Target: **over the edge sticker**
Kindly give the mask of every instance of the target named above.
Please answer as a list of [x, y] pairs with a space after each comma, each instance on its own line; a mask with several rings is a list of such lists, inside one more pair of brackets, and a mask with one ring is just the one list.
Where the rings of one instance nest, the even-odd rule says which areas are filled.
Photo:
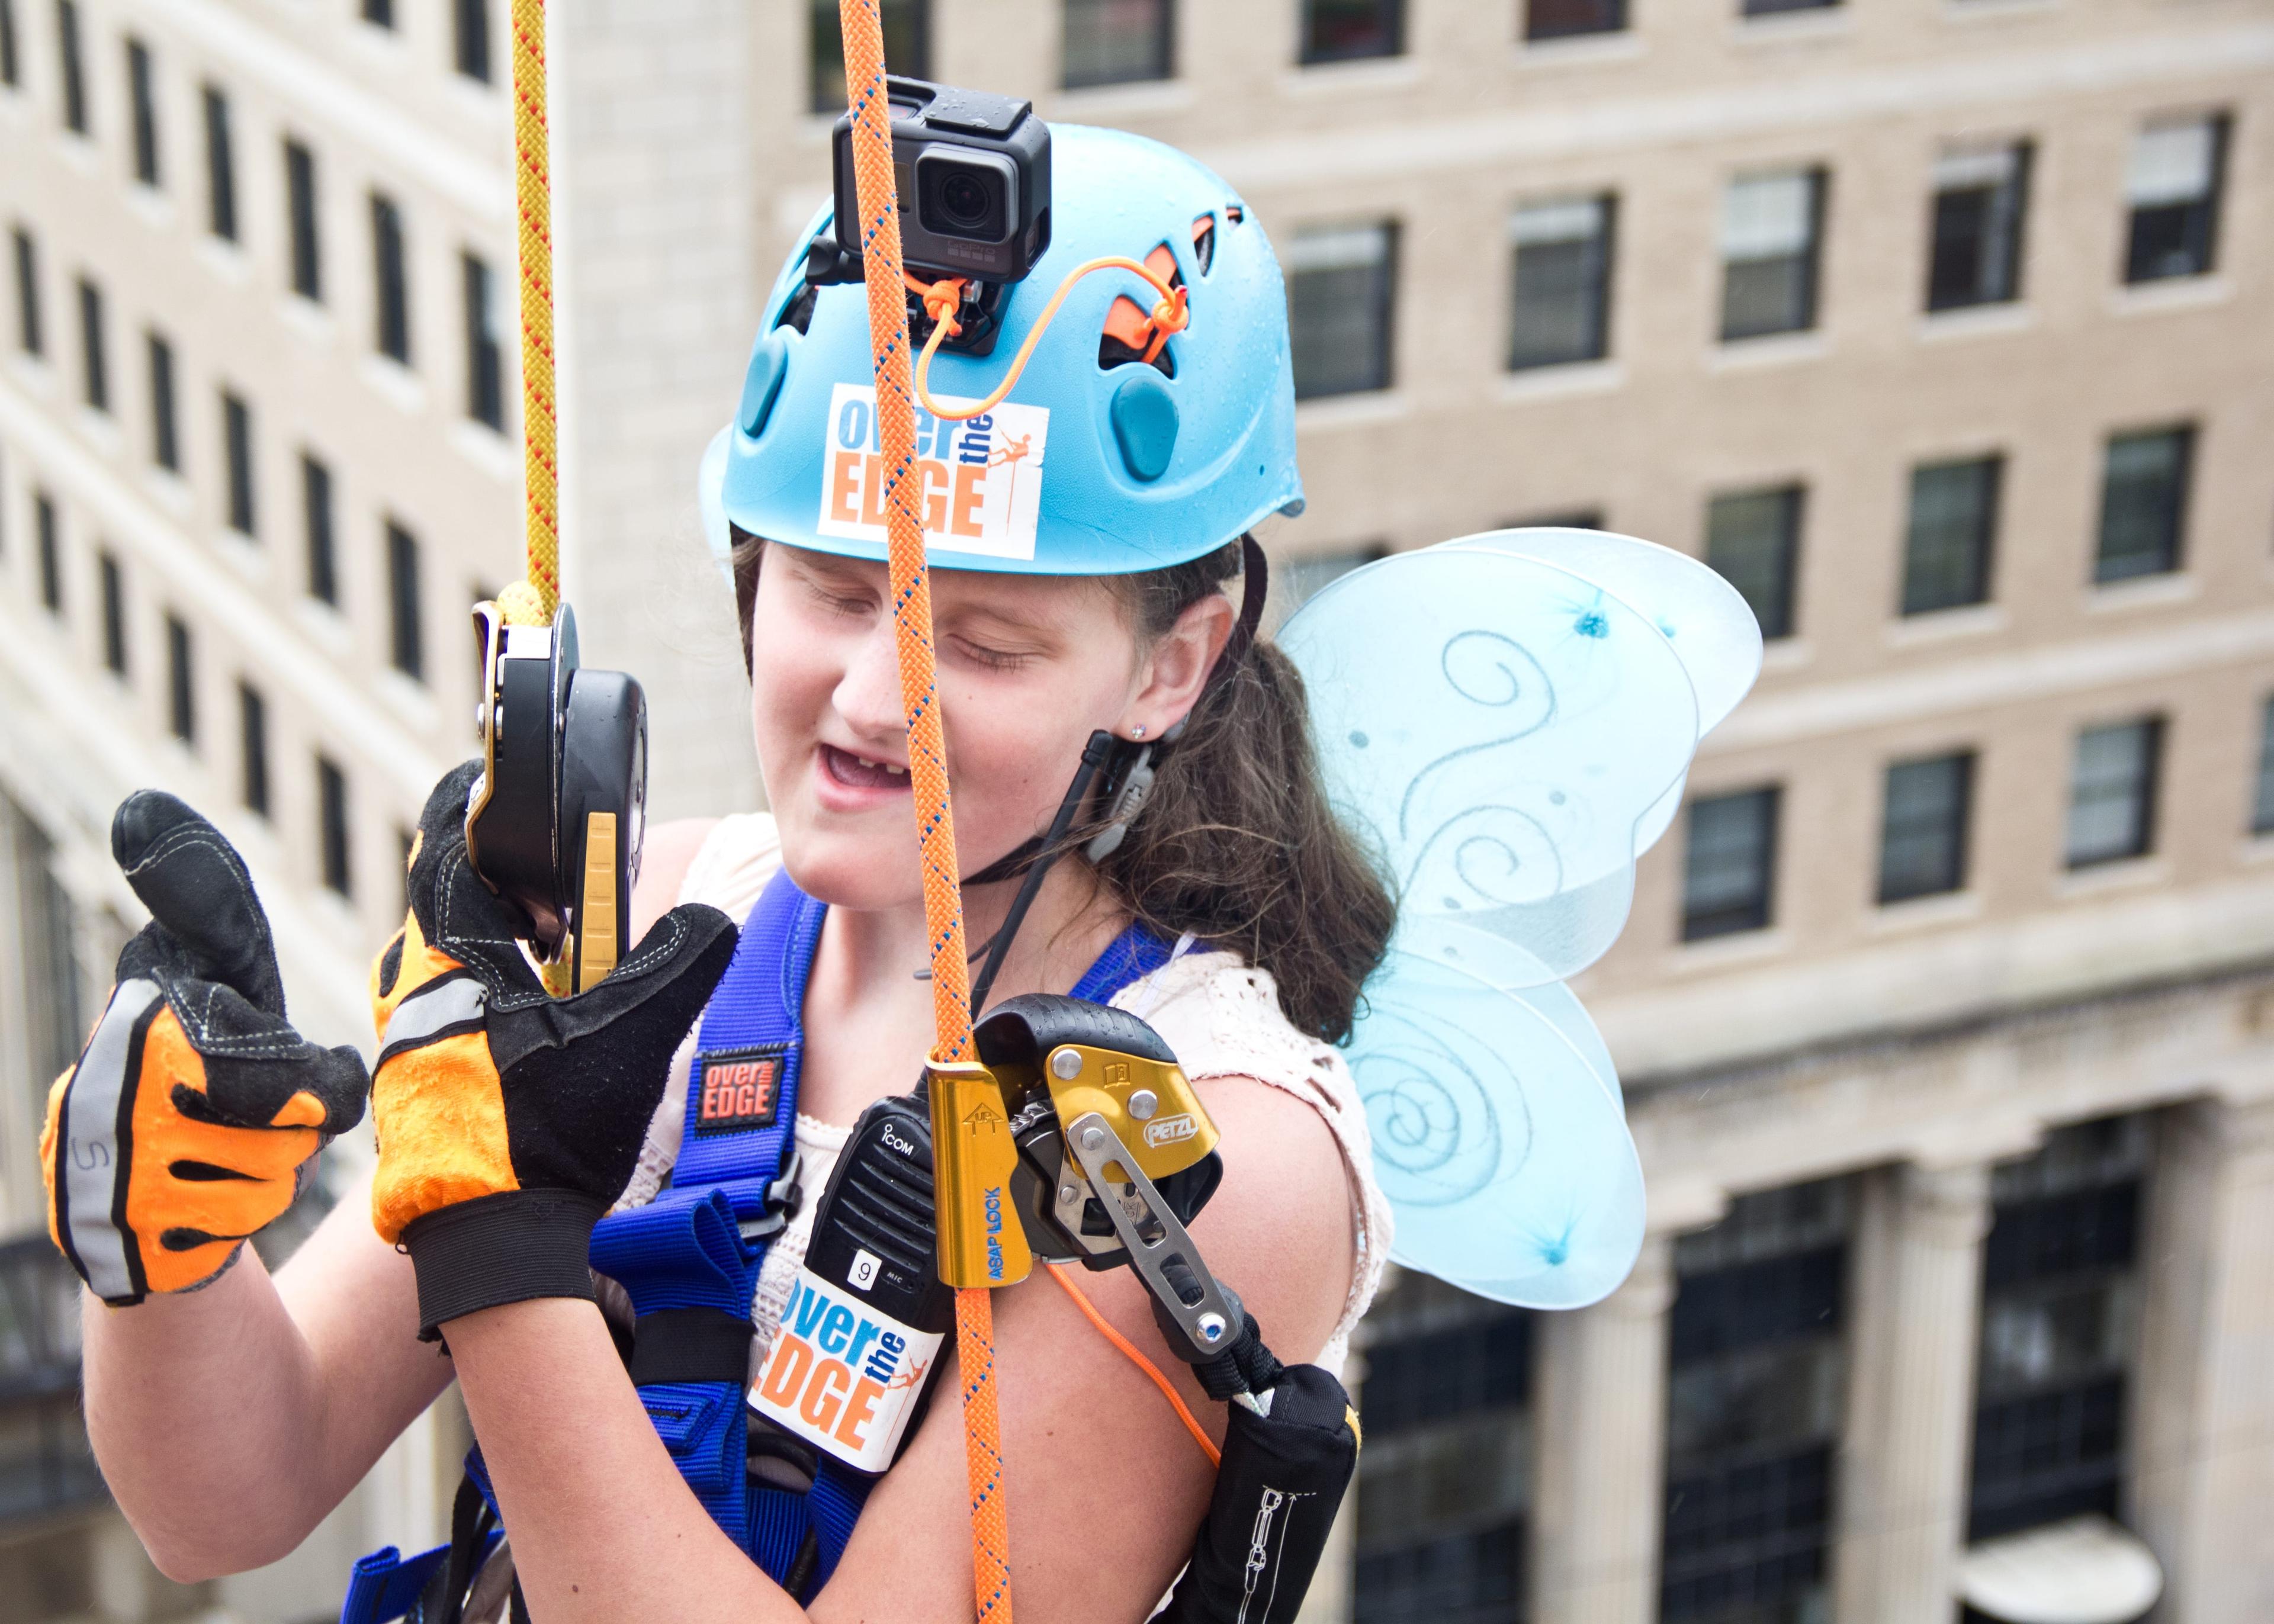
[[[938, 418], [920, 406], [915, 408], [918, 503], [927, 550], [1031, 560], [1035, 553], [1049, 409], [1007, 402], [964, 423]], [[825, 439], [818, 535], [882, 543], [886, 539], [884, 471], [873, 385], [835, 384]], [[941, 404], [960, 410], [976, 402], [966, 397], [937, 396]]]

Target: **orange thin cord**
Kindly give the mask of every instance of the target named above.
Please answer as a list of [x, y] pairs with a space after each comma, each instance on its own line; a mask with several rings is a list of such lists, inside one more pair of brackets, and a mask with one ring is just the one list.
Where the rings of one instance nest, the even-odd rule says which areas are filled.
[[916, 293], [935, 326], [925, 343], [915, 372], [914, 388], [916, 400], [935, 417], [950, 421], [966, 421], [990, 410], [1007, 398], [1042, 336], [1077, 282], [1088, 274], [1106, 269], [1123, 269], [1141, 276], [1162, 296], [1148, 318], [1154, 334], [1143, 358], [1148, 363], [1156, 358], [1170, 335], [1184, 330], [1191, 321], [1186, 289], [1172, 285], [1144, 263], [1126, 256], [1104, 256], [1084, 262], [1068, 273], [1038, 317], [1004, 378], [984, 399], [966, 410], [949, 410], [937, 403], [928, 390], [929, 366], [945, 338], [961, 332], [953, 314], [960, 306], [965, 279], [952, 277], [930, 284], [902, 270], [902, 278], [908, 289]]
[[1051, 1276], [1065, 1290], [1086, 1318], [1115, 1347], [1137, 1365], [1166, 1398], [1213, 1466], [1221, 1467], [1221, 1452], [1195, 1418], [1184, 1401], [1161, 1371], [1100, 1314], [1062, 1264], [1050, 1263], [1046, 1266]]

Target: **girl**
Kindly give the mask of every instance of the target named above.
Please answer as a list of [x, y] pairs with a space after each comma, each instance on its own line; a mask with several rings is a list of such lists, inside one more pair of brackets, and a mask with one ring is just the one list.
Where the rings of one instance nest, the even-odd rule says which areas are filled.
[[[656, 929], [602, 989], [555, 1008], [529, 1006], [504, 955], [464, 921], [486, 906], [463, 866], [464, 776], [445, 781], [413, 866], [414, 915], [377, 971], [380, 1165], [369, 1200], [352, 1194], [275, 1278], [238, 1252], [239, 1229], [184, 1223], [166, 1201], [187, 1201], [211, 1181], [161, 1192], [136, 1209], [150, 1256], [201, 1259], [90, 1305], [85, 1339], [88, 1423], [109, 1485], [161, 1567], [182, 1580], [271, 1562], [293, 1548], [454, 1378], [462, 1386], [529, 1612], [546, 1624], [631, 1619], [955, 1620], [973, 1614], [963, 1443], [952, 1369], [919, 1432], [868, 1500], [832, 1578], [802, 1605], [722, 1531], [674, 1464], [582, 1276], [582, 1234], [553, 1214], [613, 1202], [628, 1213], [668, 1187], [697, 1042], [686, 1020], [725, 966], [729, 920], [739, 924], [778, 873], [825, 908], [803, 994], [796, 1139], [805, 1195], [764, 1261], [751, 1318], [761, 1353], [775, 1332], [831, 1162], [870, 1101], [909, 1088], [931, 1043], [928, 957], [891, 607], [862, 289], [808, 285], [801, 243], [771, 297], [714, 499], [738, 531], [733, 563], [752, 684], [752, 723], [772, 812], [662, 827], [648, 841], [634, 933]], [[1126, 273], [1078, 282], [1003, 407], [963, 424], [921, 418], [938, 665], [971, 939], [986, 944], [1001, 928], [1087, 740], [1103, 729], [1125, 768], [1172, 740], [1155, 785], [1116, 845], [1050, 867], [1005, 955], [990, 996], [1068, 992], [1118, 947], [1148, 966], [1111, 998], [1151, 1023], [1177, 1053], [1223, 1133], [1221, 1191], [1193, 1226], [1216, 1273], [1240, 1293], [1284, 1357], [1335, 1362], [1387, 1252], [1386, 1213], [1371, 1174], [1364, 1123], [1334, 1044], [1382, 952], [1393, 908], [1382, 880], [1327, 808], [1291, 666], [1255, 630], [1261, 555], [1242, 538], [1274, 511], [1299, 511], [1284, 288], [1262, 232], [1223, 181], [1172, 150], [1101, 131], [1056, 130], [1054, 242], [1030, 280], [1007, 290], [995, 360], [944, 356], [932, 387], [983, 395], [1066, 270], [1102, 253], [1153, 266], [1189, 292], [1190, 327], [1171, 338], [1149, 330], [1151, 293]], [[1173, 1413], [1058, 1290], [1034, 1281], [995, 1295], [1013, 1590], [1029, 1620], [1141, 1619], [1175, 1576], [1207, 1505], [1209, 1466]], [[261, 1142], [274, 1184], [343, 1118], [296, 1107], [292, 1091], [185, 1110], [222, 1147]], [[1162, 1365], [1218, 1432], [1222, 1413], [1166, 1352], [1140, 1285], [1126, 1271], [1087, 1277], [1096, 1307]], [[178, 985], [224, 984], [282, 1027], [223, 954], [198, 951], [194, 921], [147, 888]], [[408, 1050], [407, 1000], [477, 981], [472, 1014]], [[614, 1162], [601, 1124], [669, 1079], [646, 1133]], [[64, 1170], [55, 1211], [59, 1240], [94, 1222]], [[168, 1097], [221, 1094], [183, 1050]], [[426, 1054], [487, 1080], [442, 1100]], [[547, 1250], [571, 1235], [577, 1280], [559, 1284]], [[1092, 805], [1068, 847], [1089, 846], [1109, 810]], [[168, 837], [121, 838], [132, 869]], [[162, 1046], [140, 1048], [144, 1098]]]

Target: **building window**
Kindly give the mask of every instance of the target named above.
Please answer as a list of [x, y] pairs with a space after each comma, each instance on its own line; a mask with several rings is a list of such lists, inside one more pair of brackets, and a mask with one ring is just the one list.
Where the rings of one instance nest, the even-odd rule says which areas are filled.
[[265, 818], [270, 812], [267, 723], [265, 702], [260, 693], [250, 684], [240, 680], [238, 687], [240, 735], [241, 796], [245, 807]]
[[115, 555], [105, 550], [98, 558], [104, 665], [113, 674], [123, 678], [128, 674], [128, 653], [123, 571]]
[[1758, 621], [1763, 637], [1773, 642], [1794, 635], [1797, 560], [1804, 497], [1801, 486], [1792, 485], [1720, 496], [1709, 502], [1706, 561], [1738, 590]]
[[2163, 729], [2161, 718], [2150, 718], [2083, 730], [2076, 739], [2066, 840], [2066, 865], [2074, 869], [2142, 856], [2152, 849]]
[[2129, 1378], [2138, 1335], [2138, 1244], [2148, 1155], [2146, 1123], [2128, 1116], [2057, 1129], [2036, 1155], [1995, 1166], [1992, 1177], [1992, 1225], [1984, 1246], [1982, 1302], [1969, 1539], [1984, 1539], [2090, 1512], [2118, 1515], [2125, 1474]]
[[2228, 122], [2223, 116], [2150, 124], [2135, 138], [2127, 181], [2130, 214], [2125, 277], [2131, 283], [2208, 274], [2214, 268]]
[[1172, 76], [1174, 0], [1064, 0], [1063, 84], [1067, 89], [1165, 79]]
[[488, 0], [453, 0], [454, 25], [454, 64], [458, 74], [486, 84], [492, 80], [492, 38]]
[[2274, 833], [2274, 698], [2269, 698], [2262, 710], [2261, 746], [2250, 828], [2254, 834]]
[[36, 243], [25, 227], [11, 227], [14, 273], [16, 283], [19, 342], [23, 352], [36, 357], [44, 355], [44, 327], [40, 295]]
[[395, 201], [375, 192], [370, 197], [374, 267], [376, 346], [379, 353], [407, 366], [410, 358], [410, 337], [405, 248], [401, 214]]
[[467, 412], [470, 417], [501, 432], [504, 426], [503, 361], [502, 336], [495, 275], [486, 263], [471, 254], [462, 255], [467, 353]]
[[1397, 56], [1403, 52], [1404, 0], [1302, 0], [1300, 59], [1306, 64]]
[[[809, 109], [816, 114], [833, 115], [846, 112], [848, 100], [842, 49], [839, 0], [809, 0]], [[880, 0], [881, 23], [886, 68], [892, 74], [930, 79], [930, 0]]]
[[168, 644], [169, 721], [173, 737], [185, 744], [195, 744], [196, 716], [192, 634], [188, 627], [178, 616], [169, 613], [166, 618]]
[[174, 358], [171, 344], [154, 330], [147, 335], [151, 416], [151, 454], [155, 465], [177, 473], [180, 466]]
[[83, 136], [89, 132], [89, 117], [84, 72], [79, 9], [74, 0], [56, 0], [56, 11], [64, 121], [68, 129]]
[[1968, 842], [1974, 757], [1970, 751], [1892, 763], [1886, 774], [1878, 899], [1881, 905], [1963, 890], [1967, 883]]
[[294, 292], [316, 302], [321, 299], [320, 263], [314, 157], [306, 147], [295, 139], [284, 142], [290, 226], [291, 283]]
[[2106, 451], [2095, 580], [2102, 583], [2175, 571], [2180, 567], [2181, 545], [2189, 490], [2194, 432], [2184, 426], [2111, 438]]
[[214, 236], [230, 242], [237, 241], [238, 232], [230, 104], [223, 92], [209, 85], [203, 87], [202, 99], [205, 131], [209, 232]]
[[58, 515], [52, 499], [43, 492], [34, 494], [34, 503], [41, 602], [49, 613], [60, 616], [63, 611], [63, 577]]
[[1524, 38], [1532, 41], [1623, 31], [1628, 26], [1627, 0], [1528, 0], [1524, 9]]
[[132, 112], [134, 175], [139, 183], [154, 187], [160, 184], [161, 176], [152, 56], [145, 41], [131, 37], [125, 44]]
[[1308, 229], [1295, 232], [1287, 259], [1295, 392], [1298, 400], [1389, 388], [1390, 385], [1397, 228], [1391, 222], [1352, 226]]
[[1357, 1487], [1356, 1617], [1390, 1624], [1507, 1624], [1525, 1613], [1526, 1523], [1530, 1506], [1532, 1315], [1408, 1270], [1378, 1299], [1367, 1321], [1367, 1378], [1362, 1395], [1369, 1455]]
[[12, 88], [21, 88], [21, 72], [19, 36], [13, 0], [0, 0], [0, 83]]
[[390, 650], [393, 666], [410, 677], [423, 680], [423, 620], [421, 609], [419, 548], [416, 538], [400, 524], [390, 520], [385, 526], [388, 573], [390, 615]]
[[1911, 475], [1901, 613], [1909, 617], [1987, 601], [2002, 477], [2002, 457], [1990, 456], [1919, 465]]
[[1835, 9], [1845, 0], [1741, 0], [1740, 14], [1745, 18], [1817, 9]]
[[1936, 164], [1927, 306], [1931, 312], [2014, 300], [2020, 295], [2022, 241], [2031, 149], [2026, 142], [1946, 154]]
[[395, 19], [394, 0], [361, 0], [359, 13], [362, 20], [379, 27], [392, 30], [395, 26]]
[[341, 768], [330, 759], [320, 754], [316, 759], [319, 785], [319, 840], [321, 876], [324, 885], [343, 898], [352, 894], [347, 780]]
[[1816, 325], [1824, 172], [1806, 168], [1739, 177], [1730, 183], [1725, 195], [1721, 230], [1724, 277], [1720, 335], [1724, 342], [1811, 328]]
[[303, 453], [301, 462], [308, 594], [327, 604], [337, 606], [338, 597], [333, 479], [328, 466], [312, 455]]
[[109, 409], [103, 297], [99, 287], [83, 276], [76, 283], [82, 354], [83, 398], [88, 407], [107, 412]]
[[1781, 789], [1771, 786], [1698, 800], [1691, 804], [1688, 825], [1682, 935], [1686, 942], [1767, 928], [1772, 922]]
[[229, 526], [249, 538], [256, 536], [252, 442], [251, 411], [246, 402], [236, 394], [224, 390], [222, 395], [224, 425]]
[[1607, 194], [1522, 206], [1512, 214], [1513, 294], [1510, 366], [1515, 370], [1600, 359], [1607, 353], [1615, 200]]
[[1722, 1222], [1675, 1241], [1676, 1290], [1669, 1319], [1664, 1537], [1659, 1616], [1663, 1621], [1821, 1619], [1827, 1610], [1826, 1551], [1832, 1524], [1834, 1458], [1839, 1447], [1845, 1372], [1844, 1319], [1851, 1199], [1846, 1180], [1830, 1180], [1737, 1197]]

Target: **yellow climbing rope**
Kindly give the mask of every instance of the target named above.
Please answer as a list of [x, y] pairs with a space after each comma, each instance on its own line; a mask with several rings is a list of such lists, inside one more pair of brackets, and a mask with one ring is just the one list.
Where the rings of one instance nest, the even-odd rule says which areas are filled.
[[559, 600], [558, 435], [553, 305], [553, 263], [545, 43], [545, 0], [512, 0], [512, 88], [515, 102], [519, 280], [525, 485], [527, 578], [501, 591], [497, 600], [509, 625], [549, 625]]
[[[840, 0], [865, 281], [884, 467], [889, 568], [931, 957], [930, 985], [935, 1005], [935, 1062], [960, 1063], [972, 1051], [971, 1013], [958, 865], [936, 685], [932, 619], [919, 502], [905, 276], [900, 238], [879, 0]], [[971, 1510], [976, 1616], [980, 1624], [1008, 1624], [1012, 1617], [1006, 1509], [996, 1390], [990, 1299], [983, 1287], [957, 1289], [958, 1346]], [[935, 1146], [944, 1151], [936, 1118]]]

